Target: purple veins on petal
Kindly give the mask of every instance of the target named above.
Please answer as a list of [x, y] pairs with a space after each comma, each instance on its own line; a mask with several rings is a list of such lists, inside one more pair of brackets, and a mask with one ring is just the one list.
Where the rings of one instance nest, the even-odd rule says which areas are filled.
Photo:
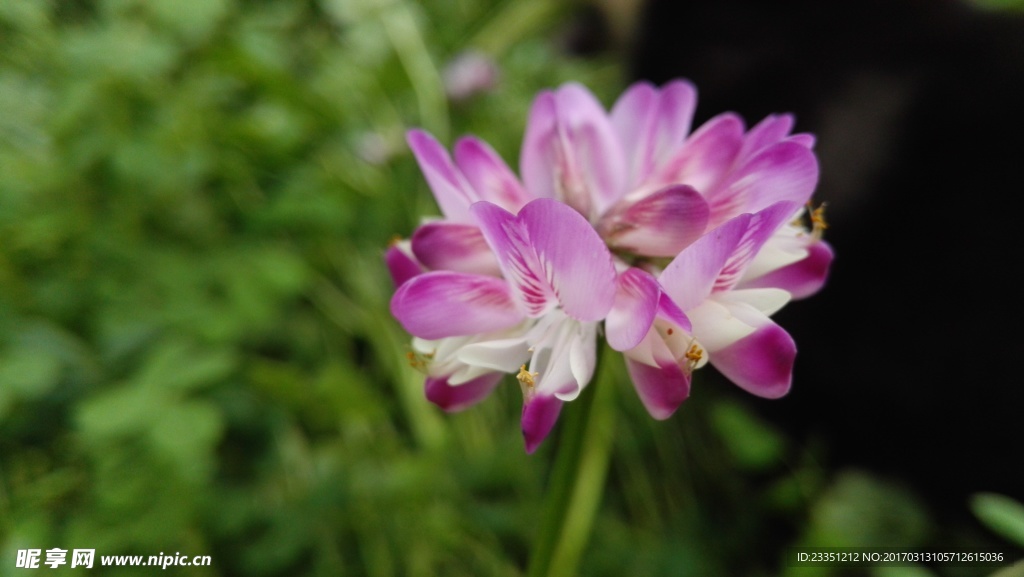
[[614, 301], [616, 275], [610, 252], [596, 232], [584, 218], [569, 207], [552, 199], [540, 199], [527, 203], [516, 217], [493, 204], [485, 202], [476, 203], [471, 209], [489, 244], [497, 255], [506, 277], [513, 285], [530, 316], [539, 317], [559, 304], [567, 315], [579, 321], [596, 321], [604, 318]]

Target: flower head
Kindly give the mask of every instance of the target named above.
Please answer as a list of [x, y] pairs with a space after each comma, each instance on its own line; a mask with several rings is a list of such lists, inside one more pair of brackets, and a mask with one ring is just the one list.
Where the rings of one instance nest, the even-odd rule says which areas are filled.
[[744, 390], [772, 399], [789, 391], [796, 348], [792, 338], [769, 317], [792, 299], [810, 296], [825, 283], [833, 252], [820, 236], [825, 224], [820, 209], [807, 208], [819, 174], [811, 135], [791, 133], [794, 121], [790, 115], [769, 116], [748, 131], [736, 114], [722, 114], [690, 132], [697, 99], [694, 86], [680, 79], [659, 88], [643, 82], [630, 87], [608, 112], [584, 87], [573, 83], [540, 94], [531, 107], [520, 157], [520, 179], [486, 143], [470, 136], [457, 141], [452, 156], [429, 134], [413, 129], [407, 138], [444, 217], [425, 221], [409, 238], [394, 243], [385, 256], [397, 287], [391, 312], [414, 338], [412, 361], [427, 374], [427, 398], [448, 410], [460, 410], [486, 397], [504, 374], [514, 375], [524, 396], [522, 426], [527, 449], [531, 453], [553, 428], [563, 403], [575, 399], [593, 376], [599, 336], [603, 333], [611, 348], [622, 352], [640, 399], [654, 418], [667, 419], [689, 395], [692, 373], [709, 363]]

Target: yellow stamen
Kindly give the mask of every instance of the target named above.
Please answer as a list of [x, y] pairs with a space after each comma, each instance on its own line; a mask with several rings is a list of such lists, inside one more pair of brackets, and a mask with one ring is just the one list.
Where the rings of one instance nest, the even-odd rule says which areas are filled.
[[824, 230], [828, 228], [824, 213], [826, 204], [822, 203], [818, 208], [813, 208], [809, 202], [807, 206], [808, 206], [812, 229], [811, 233], [812, 237], [815, 241], [820, 240], [823, 235]]
[[539, 372], [529, 372], [527, 369], [524, 363], [516, 377], [519, 382], [526, 387], [533, 388], [535, 385], [535, 377], [539, 376]]
[[699, 362], [703, 359], [703, 351], [698, 344], [693, 343], [684, 355], [686, 362], [687, 369], [690, 371], [694, 370]]

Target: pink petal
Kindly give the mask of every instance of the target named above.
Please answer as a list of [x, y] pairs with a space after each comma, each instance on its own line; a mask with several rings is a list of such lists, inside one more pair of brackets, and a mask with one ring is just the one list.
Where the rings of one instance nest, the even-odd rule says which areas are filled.
[[693, 187], [706, 197], [715, 189], [732, 166], [743, 143], [743, 121], [734, 114], [726, 113], [713, 118], [696, 130], [679, 150], [668, 159], [651, 180], [650, 184], [657, 186], [665, 186], [673, 184], [686, 184]]
[[391, 312], [409, 333], [418, 337], [432, 340], [452, 336], [463, 336], [511, 328], [523, 319], [523, 315], [515, 303], [507, 282], [502, 279], [484, 276], [444, 271], [434, 271], [414, 277], [399, 287], [391, 301]]
[[637, 268], [631, 268], [619, 275], [614, 304], [605, 321], [606, 340], [614, 350], [625, 351], [636, 347], [644, 338], [650, 329], [657, 313], [661, 290], [653, 276]]
[[387, 250], [385, 254], [385, 262], [396, 288], [400, 286], [410, 279], [425, 272], [423, 266], [398, 243], [394, 243]]
[[743, 146], [739, 155], [739, 159], [744, 159], [766, 147], [781, 141], [788, 136], [794, 124], [794, 118], [790, 113], [780, 115], [769, 115], [751, 129], [745, 137]]
[[407, 132], [407, 140], [444, 216], [455, 221], [468, 222], [468, 209], [471, 203], [479, 199], [466, 180], [452, 162], [448, 152], [429, 134], [423, 130], [414, 129]]
[[610, 121], [600, 103], [581, 85], [570, 83], [553, 92], [545, 92], [538, 96], [531, 110], [520, 159], [523, 182], [526, 188], [538, 197], [560, 199], [588, 218], [594, 217], [603, 212], [624, 193], [626, 174], [625, 158]]
[[730, 175], [729, 182], [708, 199], [712, 213], [710, 227], [742, 212], [755, 212], [781, 201], [792, 202], [802, 207], [810, 198], [817, 184], [819, 171], [817, 160], [813, 152], [800, 144], [786, 141], [775, 144], [761, 150]]
[[422, 225], [413, 233], [411, 248], [417, 259], [430, 269], [470, 273], [500, 277], [501, 273], [497, 260], [477, 226], [470, 224], [462, 224], [445, 221], [437, 221]]
[[682, 402], [689, 398], [691, 379], [675, 362], [670, 361], [656, 367], [639, 362], [627, 357], [626, 362], [628, 371], [641, 401], [651, 416], [656, 419], [661, 420], [667, 419], [672, 415]]
[[[740, 387], [753, 394], [767, 398], [777, 398], [786, 394], [790, 389], [792, 378], [792, 369], [796, 353], [795, 343], [787, 332], [766, 317], [762, 317], [757, 323], [757, 329], [751, 334], [730, 345], [711, 354], [710, 363], [725, 376]], [[750, 322], [750, 318], [745, 315], [744, 322]]]
[[627, 198], [617, 204], [601, 218], [598, 227], [602, 235], [613, 248], [626, 250], [644, 256], [673, 257], [703, 234], [709, 218], [709, 207], [703, 197], [691, 187], [684, 184], [666, 188], [633, 202]]
[[563, 403], [554, 396], [536, 395], [525, 403], [522, 412], [521, 424], [527, 453], [531, 455], [552, 430], [557, 420]]
[[518, 179], [501, 158], [487, 143], [472, 137], [464, 137], [457, 142], [454, 151], [455, 160], [466, 179], [477, 193], [479, 199], [492, 202], [511, 212], [516, 212], [532, 198], [523, 188]]
[[446, 378], [439, 378], [427, 377], [425, 384], [425, 395], [428, 400], [447, 412], [456, 412], [466, 409], [482, 400], [492, 392], [500, 382], [503, 375], [499, 373], [489, 373], [459, 385], [451, 386]]
[[612, 109], [611, 120], [630, 162], [628, 183], [632, 186], [640, 185], [668, 155], [683, 143], [689, 131], [696, 103], [696, 90], [691, 83], [677, 79], [659, 90], [649, 83], [643, 82], [634, 84], [621, 96]]
[[481, 227], [482, 232], [496, 254], [506, 278], [516, 287], [520, 300], [530, 316], [541, 316], [557, 304], [561, 305], [567, 315], [580, 321], [596, 321], [604, 318], [614, 302], [616, 275], [610, 252], [595, 231], [583, 217], [566, 205], [552, 199], [539, 199], [528, 203], [516, 217], [493, 204], [485, 202], [476, 203], [471, 210]]
[[816, 138], [813, 134], [805, 133], [800, 133], [789, 136], [786, 140], [800, 145], [812, 150], [816, 142]]
[[746, 233], [752, 216], [747, 214], [739, 216], [704, 235], [685, 249], [667, 266], [658, 279], [663, 289], [683, 311], [688, 311], [700, 305], [711, 293], [717, 279], [737, 245]]
[[802, 260], [761, 276], [750, 281], [743, 281], [743, 288], [778, 287], [791, 293], [794, 299], [805, 298], [814, 294], [820, 290], [826, 281], [834, 255], [830, 245], [823, 241], [819, 241], [807, 247], [808, 255]]
[[745, 270], [761, 248], [779, 228], [783, 226], [796, 212], [799, 206], [793, 203], [779, 202], [750, 216], [744, 233], [733, 249], [714, 284], [713, 291], [724, 291], [733, 287], [740, 281]]

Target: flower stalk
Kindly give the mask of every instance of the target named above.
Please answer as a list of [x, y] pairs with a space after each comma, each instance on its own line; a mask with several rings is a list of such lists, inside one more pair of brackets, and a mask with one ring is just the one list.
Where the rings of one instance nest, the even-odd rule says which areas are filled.
[[619, 371], [600, 370], [607, 362], [608, 350], [599, 351], [595, 381], [566, 412], [546, 495], [540, 529], [535, 538], [533, 553], [528, 566], [527, 577], [570, 577], [577, 574], [580, 558], [589, 539], [605, 486], [615, 426], [615, 404], [614, 380]]

